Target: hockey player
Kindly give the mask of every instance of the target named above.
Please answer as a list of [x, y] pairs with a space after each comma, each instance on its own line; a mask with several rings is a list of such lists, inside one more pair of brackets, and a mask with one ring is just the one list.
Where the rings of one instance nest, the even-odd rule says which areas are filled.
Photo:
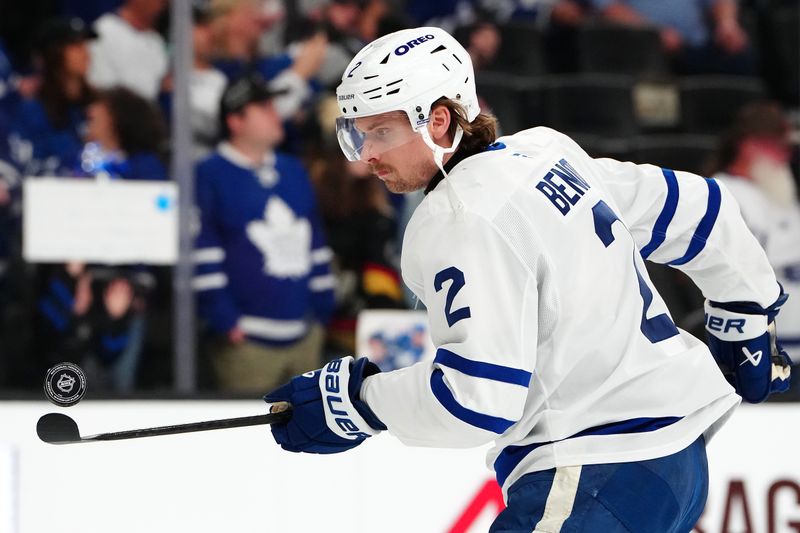
[[[788, 386], [788, 362], [775, 343], [774, 317], [785, 298], [758, 243], [747, 230], [729, 193], [716, 182], [687, 173], [590, 157], [569, 137], [547, 128], [535, 128], [495, 140], [493, 119], [479, 112], [470, 57], [450, 35], [435, 27], [397, 31], [366, 46], [351, 62], [336, 93], [342, 114], [336, 130], [346, 156], [367, 162], [393, 192], [424, 188], [428, 193], [407, 225], [402, 252], [403, 280], [426, 305], [436, 359], [382, 374], [367, 359], [340, 358], [314, 373], [299, 376], [264, 397], [267, 402], [288, 401], [295, 407], [291, 421], [271, 428], [281, 447], [293, 452], [332, 453], [344, 451], [385, 429], [410, 446], [469, 447], [495, 441], [488, 458], [508, 503], [490, 531], [689, 532], [704, 508], [707, 490], [706, 443], [743, 398], [754, 403]], [[711, 352], [702, 342], [677, 329], [644, 268], [643, 259], [669, 264], [688, 273], [704, 292]], [[724, 367], [728, 382], [714, 360]]]

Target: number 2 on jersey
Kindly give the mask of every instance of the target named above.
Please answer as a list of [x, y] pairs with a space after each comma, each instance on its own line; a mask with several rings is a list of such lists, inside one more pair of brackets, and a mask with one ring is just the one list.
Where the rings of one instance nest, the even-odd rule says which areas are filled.
[[[634, 266], [637, 276], [640, 294], [644, 303], [640, 328], [643, 334], [653, 343], [678, 335], [678, 330], [669, 316], [665, 312], [649, 319], [646, 316], [653, 299], [653, 293], [637, 267], [634, 255]], [[614, 242], [615, 238], [612, 231], [612, 226], [615, 221], [622, 223], [617, 215], [602, 199], [592, 208], [595, 230], [598, 237], [606, 248]], [[634, 246], [634, 254], [637, 253]]]
[[471, 316], [471, 312], [469, 307], [463, 307], [453, 311], [452, 308], [453, 302], [457, 294], [465, 285], [465, 278], [463, 272], [453, 266], [451, 266], [437, 273], [434, 279], [434, 287], [437, 293], [442, 289], [444, 282], [451, 280], [452, 282], [448, 290], [446, 298], [445, 313], [449, 328], [458, 322]]

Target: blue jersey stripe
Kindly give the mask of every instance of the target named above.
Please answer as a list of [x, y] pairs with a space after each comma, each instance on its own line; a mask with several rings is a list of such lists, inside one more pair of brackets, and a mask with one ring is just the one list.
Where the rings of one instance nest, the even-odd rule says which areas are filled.
[[531, 373], [524, 370], [480, 361], [476, 361], [465, 358], [455, 353], [440, 347], [437, 351], [434, 362], [471, 376], [489, 379], [506, 383], [528, 387], [531, 377]]
[[476, 427], [499, 434], [503, 433], [516, 422], [513, 421], [476, 412], [466, 408], [459, 404], [443, 380], [443, 372], [439, 369], [435, 369], [432, 374], [430, 380], [431, 390], [436, 398], [450, 414], [462, 421]]
[[707, 211], [698, 225], [692, 238], [686, 253], [684, 256], [668, 263], [669, 265], [676, 266], [685, 264], [695, 258], [704, 248], [707, 240], [713, 228], [719, 212], [721, 203], [721, 193], [718, 183], [712, 179], [706, 179], [706, 183], [709, 191]]
[[[683, 417], [662, 417], [660, 418], [638, 418], [605, 424], [584, 430], [562, 440], [591, 435], [605, 435], [639, 433], [650, 432], [672, 424]], [[520, 446], [506, 446], [498, 456], [494, 463], [494, 467], [497, 480], [501, 487], [514, 469], [529, 453], [538, 448], [558, 441], [551, 442], [541, 442]]]
[[662, 172], [666, 181], [667, 187], [667, 197], [661, 212], [658, 217], [653, 228], [650, 242], [642, 248], [641, 253], [642, 257], [646, 259], [665, 241], [667, 229], [673, 218], [676, 211], [679, 199], [679, 187], [675, 172], [669, 169], [662, 168]]

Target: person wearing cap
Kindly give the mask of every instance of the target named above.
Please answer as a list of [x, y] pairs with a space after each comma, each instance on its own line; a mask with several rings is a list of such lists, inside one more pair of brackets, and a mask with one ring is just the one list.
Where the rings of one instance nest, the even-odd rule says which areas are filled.
[[[764, 248], [778, 279], [788, 294], [795, 296], [787, 301], [781, 310], [782, 321], [778, 339], [796, 365], [800, 364], [800, 299], [795, 295], [800, 295], [800, 202], [797, 195], [797, 184], [790, 165], [791, 148], [789, 123], [780, 105], [774, 102], [758, 101], [747, 105], [740, 110], [728, 131], [721, 136], [718, 148], [708, 173], [725, 184], [737, 200], [745, 222]], [[800, 382], [795, 387], [800, 393]]]
[[25, 98], [18, 104], [12, 125], [11, 143], [16, 162], [27, 175], [45, 175], [68, 171], [76, 166], [83, 144], [82, 135], [86, 118], [86, 108], [94, 97], [94, 92], [87, 79], [90, 61], [88, 43], [97, 35], [79, 19], [56, 18], [46, 21], [39, 29], [35, 36], [35, 59], [41, 71], [41, 84], [33, 98]]
[[323, 338], [321, 325], [327, 322], [334, 303], [334, 278], [330, 270], [331, 253], [323, 234], [314, 193], [307, 174], [299, 160], [274, 150], [283, 138], [283, 129], [272, 100], [275, 95], [260, 76], [253, 74], [235, 80], [224, 91], [220, 105], [221, 125], [224, 139], [215, 152], [197, 165], [196, 199], [200, 224], [194, 255], [197, 271], [192, 283], [198, 295], [199, 313], [216, 339], [209, 348], [218, 384], [223, 390], [252, 392], [276, 385], [293, 374], [314, 368], [319, 365]]
[[168, 69], [168, 58], [165, 41], [155, 28], [159, 18], [167, 5], [166, 0], [126, 0], [118, 11], [101, 16], [93, 25], [99, 37], [91, 46], [91, 68], [88, 79], [98, 88], [109, 88], [120, 85], [130, 89], [141, 96], [151, 101], [156, 99]]

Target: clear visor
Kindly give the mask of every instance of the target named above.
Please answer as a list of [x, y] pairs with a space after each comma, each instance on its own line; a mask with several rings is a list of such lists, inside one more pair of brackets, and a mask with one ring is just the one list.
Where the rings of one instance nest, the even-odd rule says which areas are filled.
[[412, 141], [417, 134], [412, 128], [405, 114], [399, 111], [398, 113], [384, 116], [377, 116], [354, 119], [342, 117], [338, 117], [336, 122], [337, 138], [341, 148], [348, 160], [353, 161], [368, 161], [396, 148], [400, 147]]

